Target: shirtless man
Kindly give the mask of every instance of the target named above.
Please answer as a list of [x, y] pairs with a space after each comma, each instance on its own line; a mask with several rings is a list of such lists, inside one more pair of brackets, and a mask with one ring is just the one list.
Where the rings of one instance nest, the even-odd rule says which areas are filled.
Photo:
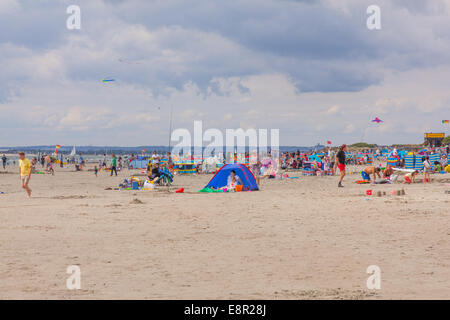
[[364, 169], [361, 174], [364, 181], [365, 180], [370, 181], [370, 175], [373, 175], [374, 182], [376, 179], [376, 177], [381, 178], [380, 171], [381, 173], [381, 169], [379, 167], [369, 166]]

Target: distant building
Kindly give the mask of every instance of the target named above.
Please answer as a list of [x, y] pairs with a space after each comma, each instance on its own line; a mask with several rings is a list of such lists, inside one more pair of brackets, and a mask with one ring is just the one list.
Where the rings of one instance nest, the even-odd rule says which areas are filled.
[[442, 146], [443, 141], [445, 137], [445, 133], [425, 133], [425, 140], [426, 144], [432, 147], [438, 147]]

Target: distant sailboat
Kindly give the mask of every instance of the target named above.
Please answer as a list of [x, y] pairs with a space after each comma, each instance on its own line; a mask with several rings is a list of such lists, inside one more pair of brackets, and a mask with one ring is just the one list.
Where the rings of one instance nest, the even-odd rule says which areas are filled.
[[70, 156], [75, 156], [76, 154], [76, 149], [74, 145], [73, 148], [70, 154]]

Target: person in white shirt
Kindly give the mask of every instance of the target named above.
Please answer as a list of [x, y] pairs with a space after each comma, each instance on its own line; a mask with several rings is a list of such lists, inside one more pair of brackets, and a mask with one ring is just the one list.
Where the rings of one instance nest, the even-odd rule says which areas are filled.
[[428, 156], [426, 156], [424, 163], [423, 161], [424, 169], [424, 182], [431, 182], [431, 173], [432, 169], [430, 161]]
[[440, 162], [442, 170], [446, 169], [445, 168], [448, 164], [448, 160], [446, 156], [447, 155], [442, 155]]
[[152, 163], [155, 164], [159, 164], [160, 158], [160, 157], [155, 150], [152, 156]]
[[228, 190], [234, 190], [237, 184], [238, 185], [243, 185], [243, 183], [240, 177], [237, 175], [236, 174], [235, 170], [231, 170], [230, 175], [227, 180], [227, 186]]

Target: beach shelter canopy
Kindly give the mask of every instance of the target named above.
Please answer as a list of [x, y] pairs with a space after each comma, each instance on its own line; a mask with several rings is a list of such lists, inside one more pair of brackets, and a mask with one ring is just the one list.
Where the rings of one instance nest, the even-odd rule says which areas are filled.
[[228, 178], [233, 169], [238, 177], [239, 176], [243, 183], [243, 190], [258, 190], [258, 186], [254, 177], [250, 170], [245, 166], [241, 164], [235, 163], [237, 164], [232, 164], [227, 164], [221, 167], [218, 172], [217, 172], [206, 186], [205, 188], [211, 188], [216, 189], [221, 188], [227, 186]]

